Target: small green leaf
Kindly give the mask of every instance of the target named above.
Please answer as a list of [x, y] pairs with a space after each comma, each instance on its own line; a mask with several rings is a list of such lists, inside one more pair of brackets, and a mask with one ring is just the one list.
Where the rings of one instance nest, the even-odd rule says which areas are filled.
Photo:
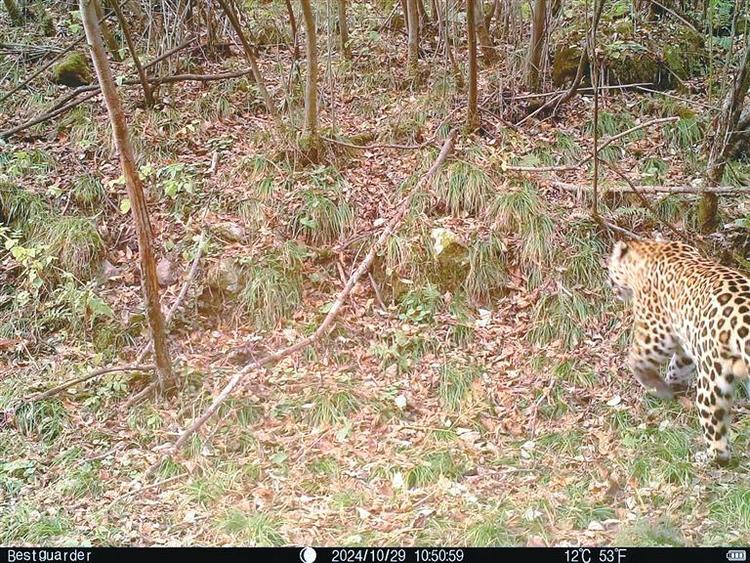
[[285, 452], [280, 452], [275, 454], [270, 457], [271, 462], [277, 465], [279, 465], [283, 463], [287, 460], [288, 456]]
[[126, 214], [130, 211], [131, 207], [131, 202], [129, 198], [126, 197], [121, 200], [119, 208], [122, 214]]
[[101, 316], [105, 316], [110, 318], [114, 318], [114, 314], [112, 310], [105, 301], [104, 301], [98, 296], [92, 293], [89, 297], [87, 304], [91, 312], [94, 317]]
[[318, 311], [322, 314], [327, 314], [331, 310], [333, 306], [333, 302], [329, 302], [319, 307]]

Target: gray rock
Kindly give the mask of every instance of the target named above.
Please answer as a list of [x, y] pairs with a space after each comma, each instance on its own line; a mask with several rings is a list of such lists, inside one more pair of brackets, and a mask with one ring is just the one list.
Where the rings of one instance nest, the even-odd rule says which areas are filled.
[[156, 269], [157, 279], [160, 286], [165, 287], [169, 286], [175, 283], [177, 278], [174, 266], [172, 262], [166, 258], [159, 259]]

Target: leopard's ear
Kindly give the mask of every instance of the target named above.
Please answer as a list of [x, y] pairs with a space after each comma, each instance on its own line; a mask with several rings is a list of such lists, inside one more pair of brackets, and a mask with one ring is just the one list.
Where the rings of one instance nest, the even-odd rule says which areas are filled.
[[619, 241], [615, 243], [612, 254], [612, 258], [615, 260], [622, 260], [629, 250], [629, 247], [626, 241]]

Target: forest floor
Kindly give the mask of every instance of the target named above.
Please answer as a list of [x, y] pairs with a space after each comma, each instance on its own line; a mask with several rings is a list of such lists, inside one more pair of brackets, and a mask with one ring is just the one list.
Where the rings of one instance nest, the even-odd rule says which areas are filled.
[[[721, 545], [747, 543], [750, 533], [750, 408], [742, 397], [736, 411], [732, 437], [735, 459], [728, 468], [699, 465], [693, 458], [704, 447], [694, 408], [688, 398], [664, 403], [645, 394], [623, 366], [630, 317], [604, 284], [604, 262], [611, 239], [589, 219], [587, 196], [559, 190], [551, 180], [589, 184], [590, 166], [566, 172], [527, 175], [506, 170], [508, 166], [570, 165], [589, 154], [591, 97], [577, 97], [554, 120], [530, 120], [517, 129], [498, 117], [512, 103], [498, 93], [499, 68], [482, 70], [484, 132], [460, 138], [451, 162], [385, 250], [371, 281], [358, 285], [329, 336], [317, 346], [248, 377], [179, 456], [161, 465], [152, 481], [143, 474], [213, 398], [242, 362], [295, 341], [313, 330], [399, 199], [403, 184], [417, 179], [433, 161], [437, 148], [354, 150], [330, 143], [325, 165], [309, 166], [294, 152], [294, 135], [276, 133], [245, 78], [203, 85], [181, 84], [160, 93], [168, 101], [149, 111], [138, 108], [137, 89], [126, 90], [129, 123], [147, 182], [157, 248], [178, 270], [176, 281], [165, 290], [164, 303], [173, 303], [204, 230], [208, 240], [198, 275], [171, 332], [171, 346], [184, 387], [176, 398], [122, 405], [146, 383], [132, 374], [114, 373], [17, 410], [14, 424], [0, 428], [0, 544], [111, 545], [602, 545]], [[4, 174], [66, 215], [90, 217], [106, 242], [106, 258], [116, 272], [88, 287], [109, 308], [93, 321], [60, 298], [44, 314], [61, 318], [53, 330], [2, 335], [0, 410], [18, 406], [20, 399], [99, 366], [132, 361], [146, 340], [135, 256], [137, 248], [104, 110], [98, 103], [79, 107], [57, 124], [43, 124], [4, 146]], [[323, 122], [335, 123], [342, 141], [371, 132], [371, 143], [419, 144], [461, 122], [464, 96], [439, 69], [420, 86], [403, 80], [403, 44], [372, 40], [369, 56], [333, 63], [332, 78], [323, 78]], [[672, 185], [688, 185], [696, 169], [691, 128], [698, 119], [683, 112], [679, 126], [643, 130], [610, 146], [604, 156], [637, 179]], [[610, 92], [602, 100], [602, 136], [615, 135], [644, 120], [673, 115], [700, 98], [678, 101], [658, 94]], [[685, 225], [692, 202], [689, 196], [653, 200], [658, 219], [625, 197], [605, 198], [606, 214], [644, 235], [665, 230], [660, 220]], [[468, 249], [470, 269], [459, 286], [446, 290], [435, 266], [433, 228], [453, 231]], [[102, 192], [101, 209], [88, 209], [69, 194], [93, 175]], [[273, 92], [285, 91], [285, 65], [264, 63]], [[302, 81], [293, 75], [291, 123], [298, 124]], [[206, 297], [213, 276], [232, 278], [218, 298]], [[262, 60], [284, 60], [285, 51], [269, 50]], [[242, 66], [235, 56], [221, 63], [223, 69]], [[605, 169], [604, 183], [617, 178]]]

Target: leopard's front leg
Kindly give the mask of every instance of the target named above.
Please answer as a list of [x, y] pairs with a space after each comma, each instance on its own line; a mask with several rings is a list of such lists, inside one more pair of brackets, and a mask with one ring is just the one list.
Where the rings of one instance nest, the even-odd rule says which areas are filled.
[[678, 345], [675, 339], [665, 327], [651, 318], [640, 319], [636, 318], [634, 329], [634, 336], [629, 356], [629, 364], [634, 375], [641, 384], [648, 389], [653, 389], [658, 397], [668, 399], [674, 397], [674, 392], [660, 375], [660, 369], [675, 352]]

